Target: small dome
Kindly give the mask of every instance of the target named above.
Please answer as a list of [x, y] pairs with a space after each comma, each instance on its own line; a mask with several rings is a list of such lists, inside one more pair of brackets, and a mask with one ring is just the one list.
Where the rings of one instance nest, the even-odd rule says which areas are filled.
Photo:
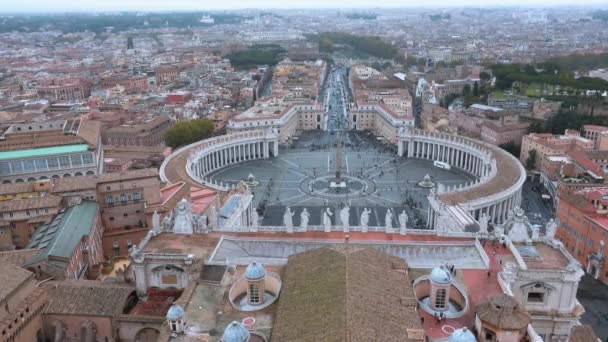
[[243, 324], [236, 321], [234, 321], [228, 325], [224, 331], [221, 342], [245, 342], [249, 340], [250, 334], [246, 327]]
[[429, 277], [432, 282], [439, 284], [451, 284], [452, 280], [452, 276], [449, 270], [448, 270], [443, 266], [439, 266], [434, 268], [433, 268], [432, 272], [431, 272]]
[[185, 314], [184, 310], [181, 306], [177, 305], [172, 305], [168, 311], [166, 315], [166, 319], [170, 321], [177, 321], [183, 318]]
[[465, 327], [463, 327], [463, 328], [455, 330], [453, 334], [449, 336], [448, 342], [475, 342], [477, 341], [474, 335]]
[[250, 263], [247, 267], [244, 275], [246, 279], [251, 280], [258, 280], [264, 278], [266, 274], [265, 270], [262, 264], [258, 263], [254, 262]]

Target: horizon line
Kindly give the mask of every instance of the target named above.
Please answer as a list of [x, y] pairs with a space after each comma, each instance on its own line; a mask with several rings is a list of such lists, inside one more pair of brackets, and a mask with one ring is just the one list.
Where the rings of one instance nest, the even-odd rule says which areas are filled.
[[210, 12], [228, 12], [251, 11], [290, 11], [313, 10], [370, 10], [403, 9], [433, 10], [442, 9], [559, 9], [568, 8], [591, 9], [608, 9], [608, 3], [604, 4], [595, 3], [581, 4], [553, 4], [549, 5], [540, 3], [536, 4], [535, 3], [517, 5], [513, 4], [471, 5], [460, 4], [448, 5], [440, 5], [426, 4], [428, 5], [372, 6], [336, 7], [233, 7], [205, 9], [129, 9], [53, 9], [27, 10], [29, 11], [4, 11], [0, 8], [0, 15], [26, 15], [57, 14], [116, 14], [121, 13], [125, 14], [144, 13], [187, 13]]

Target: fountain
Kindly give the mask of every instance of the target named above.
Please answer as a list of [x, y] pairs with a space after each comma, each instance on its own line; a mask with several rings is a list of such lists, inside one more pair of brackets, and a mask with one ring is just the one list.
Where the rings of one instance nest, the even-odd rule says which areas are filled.
[[431, 177], [430, 177], [427, 173], [422, 180], [417, 183], [418, 186], [420, 187], [429, 189], [435, 187], [436, 183], [432, 181]]

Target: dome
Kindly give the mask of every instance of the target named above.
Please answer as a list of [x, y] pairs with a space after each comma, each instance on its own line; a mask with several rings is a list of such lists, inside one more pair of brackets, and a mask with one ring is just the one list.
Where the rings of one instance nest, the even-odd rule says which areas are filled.
[[228, 325], [224, 331], [221, 342], [245, 342], [249, 340], [250, 334], [246, 327], [243, 324], [236, 321], [234, 321]]
[[463, 327], [463, 328], [455, 330], [453, 334], [449, 336], [448, 342], [475, 342], [477, 341], [474, 335], [465, 327]]
[[251, 280], [258, 280], [264, 278], [266, 274], [265, 270], [262, 264], [258, 263], [254, 262], [250, 263], [247, 267], [244, 275], [246, 279]]
[[443, 266], [439, 266], [434, 268], [433, 268], [432, 272], [431, 272], [429, 277], [432, 282], [439, 284], [451, 284], [452, 280], [452, 276], [449, 270], [448, 270]]
[[172, 305], [168, 311], [166, 315], [166, 319], [170, 321], [177, 321], [183, 318], [185, 314], [184, 310], [181, 306], [177, 305]]

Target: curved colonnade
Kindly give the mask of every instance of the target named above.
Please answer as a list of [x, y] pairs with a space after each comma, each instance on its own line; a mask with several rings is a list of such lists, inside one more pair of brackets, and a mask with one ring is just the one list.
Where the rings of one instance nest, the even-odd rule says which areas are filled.
[[496, 224], [503, 222], [514, 208], [520, 205], [521, 199], [521, 189], [526, 178], [525, 170], [518, 160], [505, 151], [497, 147], [474, 139], [443, 133], [432, 132], [416, 129], [406, 129], [400, 131], [397, 136], [399, 156], [404, 156], [444, 162], [475, 176], [477, 181], [461, 186], [445, 188], [441, 186], [429, 196], [430, 207], [428, 220], [430, 228], [449, 227], [444, 229], [465, 230], [469, 224], [474, 224], [484, 215], [488, 218], [488, 222]]
[[271, 130], [253, 130], [229, 134], [200, 141], [183, 147], [171, 154], [162, 164], [159, 172], [162, 180], [170, 182], [166, 174], [166, 168], [171, 162], [173, 157], [184, 153], [188, 153], [187, 161], [185, 166], [187, 175], [193, 180], [208, 187], [221, 191], [228, 191], [235, 186], [219, 182], [213, 181], [207, 177], [212, 172], [227, 166], [247, 161], [258, 159], [267, 159], [278, 155], [279, 134], [275, 131]]
[[[448, 134], [409, 128], [400, 130], [397, 135], [398, 155], [404, 157], [441, 161], [475, 176], [477, 180], [460, 186], [452, 187], [440, 185], [428, 196], [430, 207], [428, 218], [429, 226], [433, 229], [457, 231], [475, 231], [479, 220], [485, 215], [490, 223], [498, 224], [503, 222], [514, 208], [521, 204], [521, 190], [526, 177], [525, 170], [518, 160], [500, 148], [474, 139]], [[265, 159], [278, 156], [279, 133], [274, 130], [254, 130], [225, 135], [208, 139], [180, 148], [164, 161], [159, 172], [162, 180], [172, 182], [166, 175], [166, 169], [175, 156], [187, 154], [186, 165], [175, 163], [184, 167], [189, 178], [198, 183], [220, 191], [228, 191], [235, 186], [214, 181], [208, 178], [209, 174], [224, 167], [246, 161], [258, 159]]]

